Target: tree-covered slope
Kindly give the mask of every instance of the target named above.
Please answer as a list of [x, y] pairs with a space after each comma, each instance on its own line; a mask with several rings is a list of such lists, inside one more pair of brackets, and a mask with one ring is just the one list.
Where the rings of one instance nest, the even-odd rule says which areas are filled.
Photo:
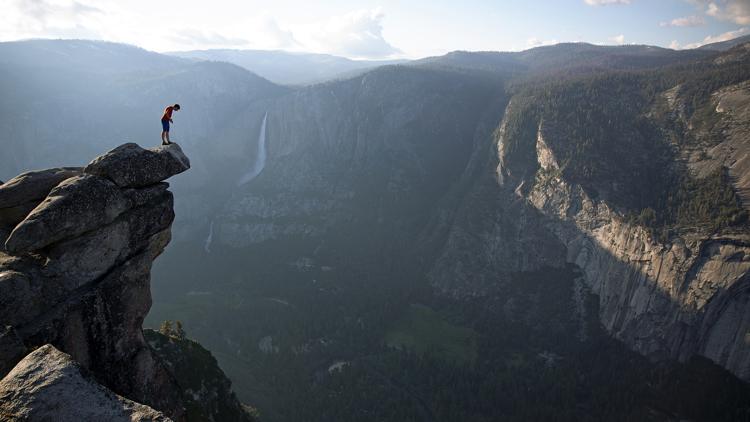
[[601, 72], [594, 76], [567, 76], [521, 83], [513, 87], [517, 107], [508, 122], [508, 134], [504, 160], [508, 163], [508, 171], [527, 178], [537, 175], [536, 158], [537, 135], [541, 126], [547, 144], [554, 152], [561, 176], [574, 183], [581, 184], [593, 198], [601, 198], [661, 234], [668, 236], [670, 231], [696, 227], [708, 230], [742, 226], [748, 218], [724, 165], [710, 172], [694, 173], [695, 159], [685, 164], [686, 153], [702, 149], [704, 160], [709, 160], [708, 150], [724, 140], [722, 117], [711, 94], [750, 79], [750, 56], [746, 56], [726, 62], [714, 58], [650, 71], [615, 71]]
[[170, 321], [162, 330], [156, 331], [148, 329], [144, 330], [144, 337], [155, 354], [167, 365], [167, 369], [175, 379], [182, 392], [182, 399], [186, 409], [186, 421], [226, 421], [249, 422], [255, 420], [252, 415], [252, 408], [241, 405], [232, 391], [230, 382], [220, 368], [212, 354], [198, 343], [185, 337], [185, 333], [176, 324], [173, 328]]

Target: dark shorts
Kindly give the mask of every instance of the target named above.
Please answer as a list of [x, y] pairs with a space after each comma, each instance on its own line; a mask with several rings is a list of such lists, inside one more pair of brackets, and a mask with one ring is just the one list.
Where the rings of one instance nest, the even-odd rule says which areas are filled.
[[169, 121], [167, 120], [161, 120], [163, 131], [169, 132], [170, 126]]

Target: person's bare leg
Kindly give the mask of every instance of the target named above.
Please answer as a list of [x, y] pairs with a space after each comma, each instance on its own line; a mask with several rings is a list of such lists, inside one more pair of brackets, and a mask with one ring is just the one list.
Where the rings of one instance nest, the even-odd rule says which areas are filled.
[[165, 132], [166, 136], [166, 143], [167, 145], [171, 144], [170, 138], [169, 135], [169, 131], [167, 131]]
[[165, 138], [166, 131], [162, 131], [161, 136], [162, 144], [165, 144], [166, 143]]

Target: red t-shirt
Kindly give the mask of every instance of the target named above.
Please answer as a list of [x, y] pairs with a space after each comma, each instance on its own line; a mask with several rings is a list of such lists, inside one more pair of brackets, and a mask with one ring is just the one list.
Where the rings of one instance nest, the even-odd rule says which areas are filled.
[[162, 120], [169, 120], [171, 119], [174, 107], [173, 106], [169, 106], [167, 107], [166, 107], [163, 115], [161, 119]]

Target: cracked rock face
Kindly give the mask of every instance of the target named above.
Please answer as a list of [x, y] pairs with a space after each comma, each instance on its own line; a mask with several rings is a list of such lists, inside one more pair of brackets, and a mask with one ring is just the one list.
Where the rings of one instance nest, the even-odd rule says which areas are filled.
[[65, 421], [166, 422], [172, 421], [162, 413], [144, 405], [136, 403], [116, 394], [104, 387], [67, 354], [61, 352], [52, 346], [47, 345], [39, 348], [23, 359], [0, 383], [0, 414], [3, 420], [28, 421]]
[[[177, 144], [146, 150], [132, 144], [126, 144], [93, 161], [82, 174], [80, 169], [55, 169], [21, 175], [0, 187], [0, 200], [3, 205], [28, 204], [20, 221], [6, 218], [0, 209], [1, 244], [7, 249], [0, 252], [0, 375], [4, 376], [29, 352], [46, 345], [44, 356], [32, 355], [37, 360], [61, 359], [49, 350], [53, 347], [66, 354], [105, 387], [116, 394], [157, 409], [175, 420], [183, 420], [183, 411], [179, 388], [159, 358], [155, 357], [143, 337], [142, 323], [151, 306], [150, 273], [152, 262], [165, 248], [171, 237], [170, 227], [174, 218], [172, 194], [163, 180], [188, 168], [189, 163]], [[168, 420], [162, 416], [153, 418], [117, 419], [90, 417], [54, 420]], [[31, 395], [42, 391], [26, 389]], [[25, 403], [37, 403], [30, 396]]]

